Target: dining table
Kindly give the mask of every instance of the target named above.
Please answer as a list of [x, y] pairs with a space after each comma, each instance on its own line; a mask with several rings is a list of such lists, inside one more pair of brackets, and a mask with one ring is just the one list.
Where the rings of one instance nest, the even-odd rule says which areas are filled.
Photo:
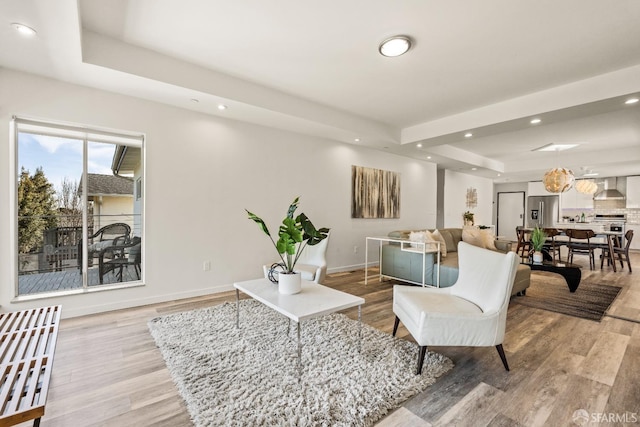
[[[617, 273], [613, 247], [621, 245], [622, 233], [620, 232], [600, 230], [594, 230], [595, 238], [600, 240], [596, 242], [592, 241], [596, 248], [602, 249], [604, 255], [604, 247], [608, 248], [609, 260], [608, 258], [609, 265], [613, 266], [613, 271]], [[566, 244], [569, 240], [566, 235], [565, 228], [557, 227], [557, 228], [561, 233], [556, 236], [556, 243], [562, 244]]]

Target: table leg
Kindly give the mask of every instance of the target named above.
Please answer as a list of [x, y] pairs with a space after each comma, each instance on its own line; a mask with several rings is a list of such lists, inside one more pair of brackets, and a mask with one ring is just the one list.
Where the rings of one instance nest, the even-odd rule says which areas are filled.
[[362, 309], [361, 311], [362, 306], [360, 305], [358, 305], [358, 312], [359, 332], [358, 336], [359, 340], [359, 346], [358, 351], [361, 352], [362, 350]]
[[300, 378], [302, 373], [301, 364], [301, 342], [300, 335], [301, 337], [300, 330], [300, 322], [296, 322], [297, 324], [297, 342], [298, 362], [298, 366], [299, 380]]
[[239, 291], [240, 290], [236, 289], [236, 328], [239, 328]]
[[612, 236], [607, 236], [607, 240], [609, 249], [609, 256], [613, 269], [614, 272], [617, 272], [614, 249], [614, 243], [613, 239], [616, 237]]
[[364, 280], [365, 287], [368, 283], [368, 246], [369, 242], [368, 238], [364, 241], [366, 241], [365, 246], [365, 282]]

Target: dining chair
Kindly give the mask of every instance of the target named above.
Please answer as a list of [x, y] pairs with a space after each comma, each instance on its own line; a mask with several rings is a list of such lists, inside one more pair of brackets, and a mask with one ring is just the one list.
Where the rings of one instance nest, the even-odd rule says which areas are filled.
[[[557, 235], [561, 234], [560, 230], [553, 228], [544, 228], [543, 230], [547, 236], [547, 240], [544, 246], [544, 250], [551, 255], [553, 261], [561, 261], [561, 253], [560, 251], [563, 244], [555, 239]], [[557, 252], [557, 258], [555, 257]]]
[[517, 242], [516, 253], [523, 259], [528, 257], [530, 252], [532, 248], [530, 241], [531, 230], [528, 230], [521, 226], [516, 226], [516, 233], [518, 241]]
[[573, 263], [573, 258], [574, 254], [585, 255], [589, 256], [589, 262], [590, 270], [595, 269], [595, 250], [598, 246], [590, 240], [595, 237], [595, 232], [590, 229], [576, 229], [569, 228], [565, 232], [569, 239], [567, 243], [568, 251], [567, 263]]
[[[627, 242], [623, 247], [621, 243], [618, 239], [613, 240], [615, 245], [611, 246], [613, 253], [611, 255], [609, 247], [603, 249], [601, 261], [601, 269], [603, 266], [604, 260], [605, 258], [610, 259], [615, 263], [615, 256], [617, 255], [621, 265], [621, 269], [625, 268], [624, 267], [624, 261], [626, 261], [628, 266], [629, 272], [630, 274], [632, 272], [632, 268], [630, 262], [629, 251], [631, 243], [633, 236], [633, 230], [628, 230], [625, 234], [623, 239]], [[615, 270], [615, 265], [614, 266], [614, 272]]]

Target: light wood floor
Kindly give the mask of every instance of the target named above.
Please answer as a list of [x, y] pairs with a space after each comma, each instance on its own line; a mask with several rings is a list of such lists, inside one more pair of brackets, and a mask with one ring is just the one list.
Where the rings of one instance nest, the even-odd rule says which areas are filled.
[[[606, 317], [600, 323], [527, 307], [512, 302], [509, 309], [506, 339], [504, 345], [512, 372], [506, 372], [494, 348], [433, 348], [453, 359], [456, 366], [435, 384], [380, 422], [380, 426], [459, 425], [481, 426], [516, 425], [530, 426], [541, 425], [560, 426], [571, 425], [574, 411], [584, 409], [589, 413], [635, 414], [640, 419], [640, 323]], [[61, 326], [46, 414], [42, 421], [42, 426], [190, 426], [189, 416], [147, 328], [147, 321], [155, 316], [234, 301], [235, 293], [230, 292], [206, 297], [177, 301], [65, 320]], [[340, 273], [329, 276], [326, 285], [365, 297], [362, 321], [387, 332], [392, 330], [391, 291], [393, 282], [363, 284], [363, 270], [355, 274]], [[634, 253], [631, 261], [638, 271], [630, 275], [627, 270], [615, 273], [610, 269], [589, 271], [587, 263], [583, 269], [583, 281], [618, 285], [624, 288], [611, 309], [616, 315], [640, 320], [640, 254]], [[353, 309], [345, 313], [357, 318], [357, 312]], [[398, 334], [410, 339], [402, 327]]]

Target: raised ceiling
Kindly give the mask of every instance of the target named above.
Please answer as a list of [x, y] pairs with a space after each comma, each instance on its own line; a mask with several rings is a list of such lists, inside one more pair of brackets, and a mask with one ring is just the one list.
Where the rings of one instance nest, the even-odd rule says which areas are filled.
[[[498, 182], [540, 179], [546, 168], [560, 165], [573, 168], [577, 174], [591, 169], [605, 176], [640, 174], [640, 104], [624, 105], [626, 98], [640, 95], [640, 5], [637, 0], [578, 0], [522, 2], [510, 0], [464, 1], [365, 0], [306, 2], [295, 0], [263, 1], [180, 0], [10, 0], [0, 3], [0, 66], [162, 102], [180, 107], [360, 145], [437, 163], [441, 167], [494, 179]], [[412, 49], [402, 57], [388, 58], [378, 54], [378, 43], [395, 34], [405, 34], [413, 39]], [[543, 153], [530, 151], [552, 142], [579, 142], [578, 147], [563, 153]], [[38, 37], [22, 40], [9, 23], [20, 22], [37, 29]], [[543, 120], [535, 126], [528, 122], [536, 116]], [[224, 111], [216, 109], [220, 102], [230, 107]]]

